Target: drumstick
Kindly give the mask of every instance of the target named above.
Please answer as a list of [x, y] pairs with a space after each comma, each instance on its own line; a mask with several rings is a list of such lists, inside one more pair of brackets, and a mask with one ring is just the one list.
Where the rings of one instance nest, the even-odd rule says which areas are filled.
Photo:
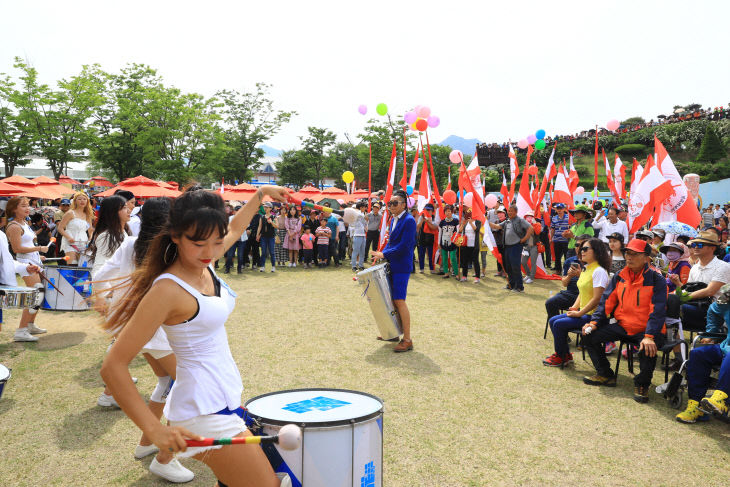
[[249, 444], [276, 443], [286, 450], [293, 450], [298, 448], [301, 443], [301, 429], [297, 426], [293, 424], [287, 424], [281, 428], [278, 435], [268, 436], [254, 436], [230, 438], [221, 438], [217, 439], [211, 438], [205, 438], [202, 440], [186, 440], [187, 446], [192, 447], [198, 447], [224, 445]]
[[56, 290], [57, 292], [63, 296], [63, 293], [48, 279], [44, 273], [44, 272], [39, 270], [38, 273], [41, 279], [50, 284], [52, 288]]
[[294, 198], [288, 195], [288, 200], [293, 203], [294, 203], [303, 207], [309, 207], [316, 210], [325, 212], [330, 213], [334, 213], [343, 216], [345, 211], [341, 210], [335, 210], [331, 208], [322, 206], [309, 202], [304, 202], [300, 200]]

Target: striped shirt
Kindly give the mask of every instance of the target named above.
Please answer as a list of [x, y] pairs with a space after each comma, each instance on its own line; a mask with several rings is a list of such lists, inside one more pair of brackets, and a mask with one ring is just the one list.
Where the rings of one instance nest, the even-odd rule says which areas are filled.
[[319, 226], [316, 230], [315, 234], [317, 238], [317, 245], [329, 245], [329, 239], [331, 235], [331, 230], [326, 226]]
[[551, 226], [554, 231], [553, 241], [558, 242], [566, 242], [569, 240], [562, 236], [563, 232], [564, 232], [570, 228], [569, 217], [568, 213], [564, 212], [562, 220], [558, 215], [551, 217]]

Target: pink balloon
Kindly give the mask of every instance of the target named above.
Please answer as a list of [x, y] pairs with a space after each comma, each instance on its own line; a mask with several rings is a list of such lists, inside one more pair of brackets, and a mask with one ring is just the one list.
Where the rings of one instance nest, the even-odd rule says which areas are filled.
[[457, 150], [452, 150], [449, 156], [450, 161], [455, 164], [456, 164], [460, 163], [463, 159], [463, 155], [461, 151]]
[[487, 207], [488, 208], [492, 208], [496, 207], [498, 203], [498, 197], [492, 194], [488, 194], [485, 198], [485, 203]]
[[417, 114], [413, 111], [412, 111], [405, 113], [404, 119], [407, 124], [410, 125], [416, 122], [417, 118]]
[[430, 108], [426, 106], [420, 106], [416, 112], [419, 118], [427, 119], [430, 116], [431, 112]]
[[427, 118], [427, 120], [429, 127], [434, 128], [438, 127], [440, 123], [440, 121], [439, 117], [432, 115]]
[[535, 143], [537, 139], [535, 135], [533, 134], [531, 134], [527, 136], [527, 141], [530, 145]]
[[464, 205], [471, 207], [473, 202], [473, 193], [470, 192], [466, 194], [463, 199]]
[[341, 205], [344, 205], [345, 203], [344, 199], [340, 199], [342, 198], [338, 199], [337, 198], [337, 202]]
[[525, 139], [521, 139], [518, 143], [518, 147], [521, 149], [526, 149], [528, 146], [529, 145], [527, 140]]
[[618, 120], [613, 119], [609, 121], [608, 121], [606, 125], [607, 129], [611, 131], [615, 131], [619, 128], [620, 124]]
[[586, 191], [585, 190], [582, 186], [578, 186], [575, 190], [574, 193], [576, 195], [582, 194]]
[[407, 200], [407, 204], [408, 208], [412, 207], [415, 203], [415, 201], [412, 197], [408, 197]]
[[361, 115], [365, 115], [367, 113], [367, 109], [366, 105], [359, 105], [358, 110], [358, 111]]

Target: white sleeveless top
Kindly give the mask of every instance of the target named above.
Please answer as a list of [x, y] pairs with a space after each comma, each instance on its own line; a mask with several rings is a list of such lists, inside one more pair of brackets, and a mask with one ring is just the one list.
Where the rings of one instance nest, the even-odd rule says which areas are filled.
[[204, 295], [178, 277], [166, 272], [154, 280], [171, 279], [195, 298], [198, 303], [198, 314], [190, 321], [175, 325], [162, 325], [167, 335], [169, 343], [177, 358], [176, 379], [164, 408], [165, 417], [171, 421], [184, 421], [198, 416], [213, 414], [227, 408], [231, 410], [240, 407], [243, 390], [240, 374], [231, 354], [224, 324], [235, 306], [235, 294], [221, 279], [221, 297]]
[[[21, 224], [23, 231], [21, 238], [21, 247], [32, 247], [36, 246], [35, 242], [35, 234], [26, 221]], [[25, 263], [32, 263], [42, 267], [42, 262], [40, 258], [40, 254], [37, 250], [33, 252], [25, 253], [16, 253], [16, 260]]]
[[62, 239], [61, 249], [65, 252], [76, 252], [85, 250], [89, 239], [87, 231], [90, 227], [89, 223], [85, 219], [81, 219], [74, 216], [67, 224], [65, 229], [65, 233], [71, 236], [74, 240], [74, 244], [75, 248], [68, 243], [66, 238]]

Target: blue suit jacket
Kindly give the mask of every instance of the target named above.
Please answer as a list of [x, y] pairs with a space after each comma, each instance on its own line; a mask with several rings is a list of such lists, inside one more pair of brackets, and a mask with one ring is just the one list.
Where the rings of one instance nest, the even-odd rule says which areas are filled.
[[416, 223], [413, 217], [407, 212], [404, 213], [390, 233], [387, 245], [383, 251], [385, 258], [389, 263], [391, 272], [395, 274], [400, 273], [411, 273], [413, 269], [413, 254], [416, 243]]

